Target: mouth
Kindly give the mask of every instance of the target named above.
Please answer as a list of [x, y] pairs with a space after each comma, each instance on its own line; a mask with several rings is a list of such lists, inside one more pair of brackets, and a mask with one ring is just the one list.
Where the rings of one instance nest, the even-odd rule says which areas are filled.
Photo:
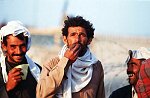
[[127, 74], [129, 78], [134, 78], [135, 74], [134, 72], [130, 71], [128, 71]]
[[24, 57], [22, 56], [13, 56], [18, 59], [22, 59]]
[[17, 59], [22, 59], [24, 57], [21, 55], [15, 55], [14, 57]]
[[134, 75], [135, 74], [132, 73], [128, 74], [128, 77], [133, 77]]

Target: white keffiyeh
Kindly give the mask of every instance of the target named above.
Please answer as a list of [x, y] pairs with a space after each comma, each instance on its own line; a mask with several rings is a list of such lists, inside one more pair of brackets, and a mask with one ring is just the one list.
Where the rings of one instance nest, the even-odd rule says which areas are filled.
[[28, 38], [27, 50], [29, 50], [29, 49], [31, 45], [31, 38], [30, 33], [27, 28], [23, 26], [23, 24], [19, 21], [11, 21], [7, 23], [7, 25], [2, 27], [0, 31], [1, 42], [2, 40], [3, 42], [3, 37], [4, 37], [11, 34], [14, 36], [18, 36], [16, 35], [23, 33], [25, 37], [26, 35]]
[[[67, 74], [68, 79], [65, 80], [63, 84], [63, 88], [59, 91], [61, 92], [58, 92], [58, 97], [60, 98], [64, 97], [62, 98], [72, 98], [72, 92], [77, 92], [79, 91], [87, 85], [90, 81], [92, 77], [93, 68], [92, 64], [94, 64], [98, 61], [95, 57], [90, 51], [88, 47], [86, 54], [85, 52], [84, 56], [80, 57], [78, 57], [76, 61], [72, 64], [73, 65], [69, 67]], [[65, 51], [67, 50], [67, 46], [65, 44], [61, 51], [59, 55], [60, 59], [63, 55], [64, 56]], [[62, 89], [62, 93], [61, 91]]]
[[[1, 41], [3, 41], [3, 37], [4, 37], [11, 34], [14, 36], [18, 36], [16, 35], [23, 33], [25, 37], [26, 35], [28, 38], [27, 49], [28, 51], [31, 45], [31, 38], [30, 33], [27, 28], [26, 29], [20, 21], [9, 21], [7, 25], [2, 27], [0, 31], [0, 35]], [[32, 74], [37, 81], [39, 80], [40, 70], [38, 66], [26, 55], [26, 58], [29, 65], [29, 68]], [[5, 60], [5, 56], [1, 48], [0, 47], [1, 51], [1, 55], [0, 59], [1, 61], [2, 73], [5, 84], [7, 82], [8, 78], [6, 70]]]
[[129, 50], [129, 55], [126, 61], [126, 63], [128, 63], [131, 57], [137, 59], [149, 59], [150, 57], [150, 50], [146, 49], [148, 48], [142, 47], [136, 50]]

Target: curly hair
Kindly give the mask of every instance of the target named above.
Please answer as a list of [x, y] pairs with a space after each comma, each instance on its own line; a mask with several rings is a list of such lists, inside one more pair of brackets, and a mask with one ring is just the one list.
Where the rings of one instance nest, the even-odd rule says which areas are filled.
[[68, 28], [70, 27], [74, 27], [79, 26], [85, 29], [87, 34], [87, 37], [90, 38], [94, 38], [94, 32], [95, 28], [93, 28], [93, 24], [88, 21], [84, 19], [83, 18], [82, 16], [70, 17], [67, 16], [67, 20], [64, 21], [64, 27], [62, 29], [62, 35], [67, 37], [68, 35]]

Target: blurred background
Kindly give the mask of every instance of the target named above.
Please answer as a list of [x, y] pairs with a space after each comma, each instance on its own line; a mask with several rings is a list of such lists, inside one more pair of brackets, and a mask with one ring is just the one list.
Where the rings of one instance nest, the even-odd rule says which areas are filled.
[[63, 22], [66, 18], [66, 16], [75, 16], [80, 15], [91, 22], [92, 22], [95, 29], [95, 37], [93, 41], [90, 46], [93, 52], [101, 62], [102, 62], [105, 74], [105, 86], [106, 98], [110, 95], [112, 91], [116, 90], [118, 88], [128, 84], [126, 72], [126, 66], [125, 61], [128, 55], [128, 49], [137, 49], [140, 47], [144, 47], [149, 48], [150, 44], [150, 12], [149, 14], [150, 6], [150, 0], [0, 0], [0, 27], [4, 26], [8, 21], [15, 20], [19, 20], [28, 28], [32, 35], [32, 44], [31, 49], [27, 52], [31, 58], [42, 66], [45, 61], [57, 55], [61, 48], [63, 44], [61, 37], [61, 29], [63, 25]]

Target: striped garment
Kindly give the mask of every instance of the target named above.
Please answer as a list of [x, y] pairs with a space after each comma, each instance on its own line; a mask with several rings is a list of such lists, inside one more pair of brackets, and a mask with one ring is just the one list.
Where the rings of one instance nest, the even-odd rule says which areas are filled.
[[138, 96], [138, 98], [150, 98], [150, 59], [148, 59], [144, 61], [141, 66], [139, 74], [139, 80], [137, 82], [136, 89]]

